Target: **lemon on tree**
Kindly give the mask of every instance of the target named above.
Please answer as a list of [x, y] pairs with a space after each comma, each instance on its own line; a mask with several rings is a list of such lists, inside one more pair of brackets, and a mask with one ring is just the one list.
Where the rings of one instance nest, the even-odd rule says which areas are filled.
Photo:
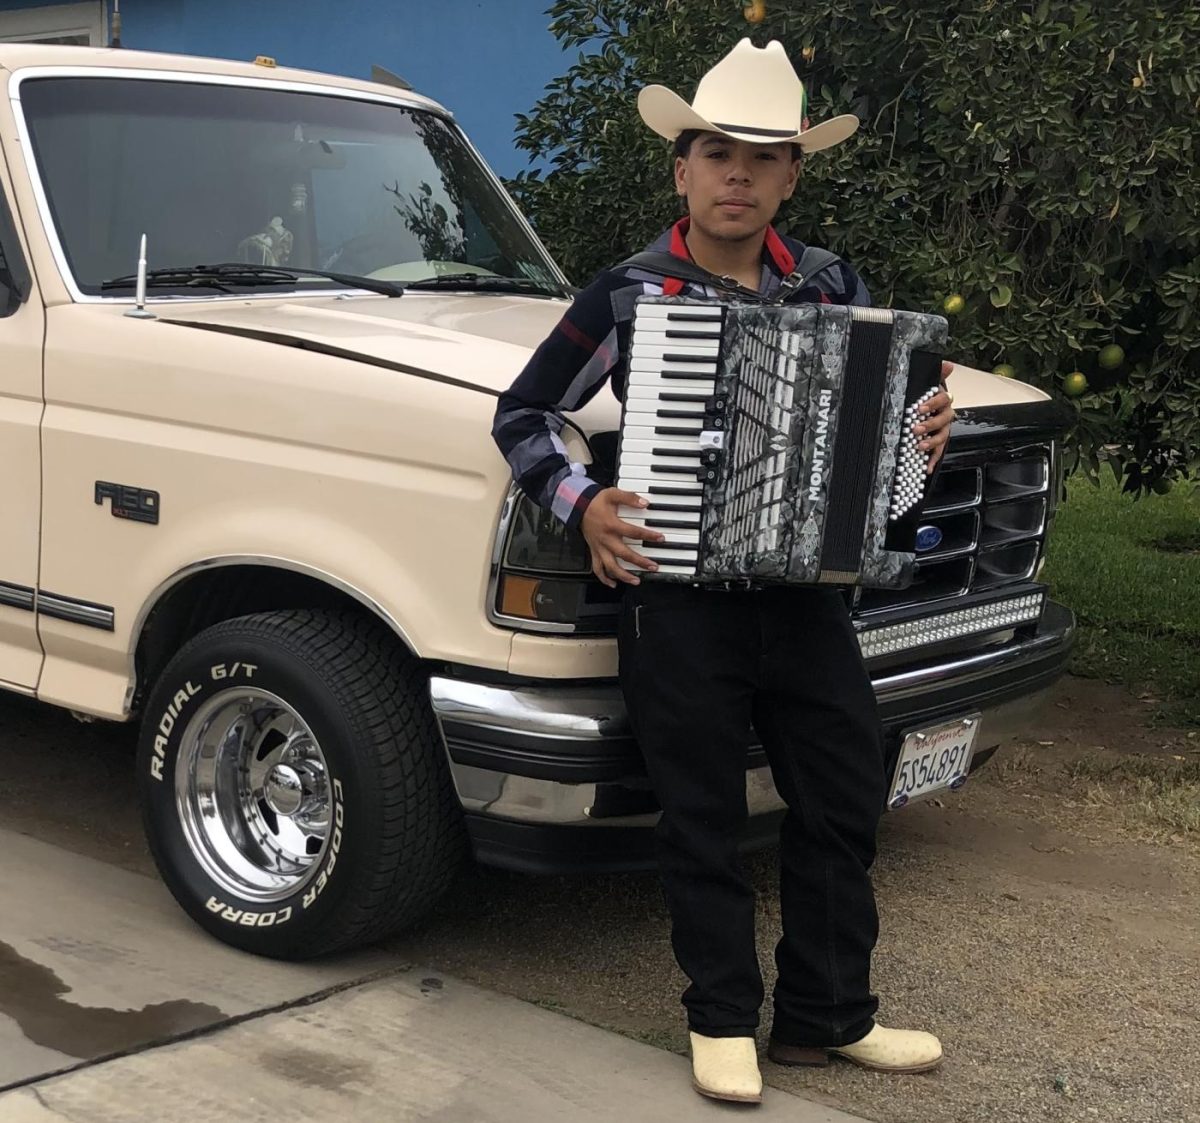
[[995, 366], [992, 372], [999, 376], [1007, 378], [1014, 378], [1016, 375], [1015, 367], [1011, 364], [1007, 363], [1000, 363]]
[[1064, 379], [1064, 392], [1071, 397], [1078, 397], [1082, 395], [1087, 391], [1088, 385], [1088, 381], [1085, 375], [1079, 371], [1075, 371], [1068, 374]]
[[1106, 370], [1115, 370], [1121, 366], [1125, 358], [1125, 352], [1121, 346], [1114, 343], [1106, 346], [1100, 350], [1097, 360], [1099, 366]]
[[949, 315], [958, 315], [965, 309], [965, 300], [963, 296], [957, 292], [946, 297], [943, 303], [943, 311]]
[[743, 8], [743, 13], [744, 17], [748, 22], [755, 23], [760, 23], [764, 20], [766, 13], [766, 5], [765, 0], [754, 0]]

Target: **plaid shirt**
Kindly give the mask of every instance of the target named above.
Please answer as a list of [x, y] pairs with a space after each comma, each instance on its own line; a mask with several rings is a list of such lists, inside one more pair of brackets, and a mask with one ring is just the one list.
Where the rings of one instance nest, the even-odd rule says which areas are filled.
[[[628, 347], [635, 300], [642, 295], [680, 295], [719, 300], [719, 290], [626, 267], [603, 271], [581, 293], [508, 390], [499, 398], [492, 433], [521, 489], [571, 527], [577, 527], [592, 497], [605, 486], [589, 477], [584, 465], [571, 461], [560, 435], [564, 424], [563, 414], [583, 407], [608, 382], [618, 400], [623, 398]], [[867, 288], [852, 268], [840, 261], [788, 298], [788, 303], [871, 304]], [[805, 246], [767, 227], [759, 292], [771, 296], [803, 255]], [[647, 248], [690, 260], [684, 237], [690, 221], [685, 217]]]

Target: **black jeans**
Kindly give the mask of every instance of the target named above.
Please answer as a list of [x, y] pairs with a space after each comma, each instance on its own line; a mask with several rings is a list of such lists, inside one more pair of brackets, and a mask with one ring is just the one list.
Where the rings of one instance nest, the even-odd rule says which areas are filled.
[[755, 948], [754, 896], [742, 870], [736, 845], [747, 818], [745, 774], [752, 725], [766, 750], [777, 789], [788, 806], [780, 837], [782, 937], [777, 946], [772, 1037], [787, 1045], [837, 1046], [856, 1041], [872, 1028], [877, 1002], [870, 990], [869, 969], [879, 923], [869, 873], [885, 792], [882, 740], [875, 698], [841, 592], [812, 586], [728, 591], [645, 581], [624, 594], [619, 635], [621, 681], [630, 717], [663, 813], [656, 834], [660, 872], [672, 921], [672, 942], [678, 963], [692, 982], [682, 996], [691, 1030], [709, 1036], [752, 1036], [765, 992]]

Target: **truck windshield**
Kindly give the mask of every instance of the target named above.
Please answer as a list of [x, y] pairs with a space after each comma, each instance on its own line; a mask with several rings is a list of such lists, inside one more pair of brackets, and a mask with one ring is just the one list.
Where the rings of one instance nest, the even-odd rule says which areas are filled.
[[[141, 234], [148, 235], [148, 264], [158, 269], [230, 262], [312, 269], [404, 282], [451, 274], [521, 278], [549, 291], [561, 291], [562, 279], [451, 122], [429, 111], [335, 95], [214, 84], [110, 77], [52, 77], [26, 80], [20, 91], [35, 158], [64, 254], [80, 292], [98, 295], [104, 282], [132, 273]], [[346, 287], [323, 277], [300, 277], [294, 289]]]

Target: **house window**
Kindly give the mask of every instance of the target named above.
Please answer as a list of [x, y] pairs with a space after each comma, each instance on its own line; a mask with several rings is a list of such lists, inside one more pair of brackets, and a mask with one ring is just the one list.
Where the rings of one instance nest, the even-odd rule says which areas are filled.
[[34, 6], [0, 13], [0, 42], [27, 42], [60, 45], [103, 46], [106, 17], [104, 0], [89, 0], [84, 2]]

